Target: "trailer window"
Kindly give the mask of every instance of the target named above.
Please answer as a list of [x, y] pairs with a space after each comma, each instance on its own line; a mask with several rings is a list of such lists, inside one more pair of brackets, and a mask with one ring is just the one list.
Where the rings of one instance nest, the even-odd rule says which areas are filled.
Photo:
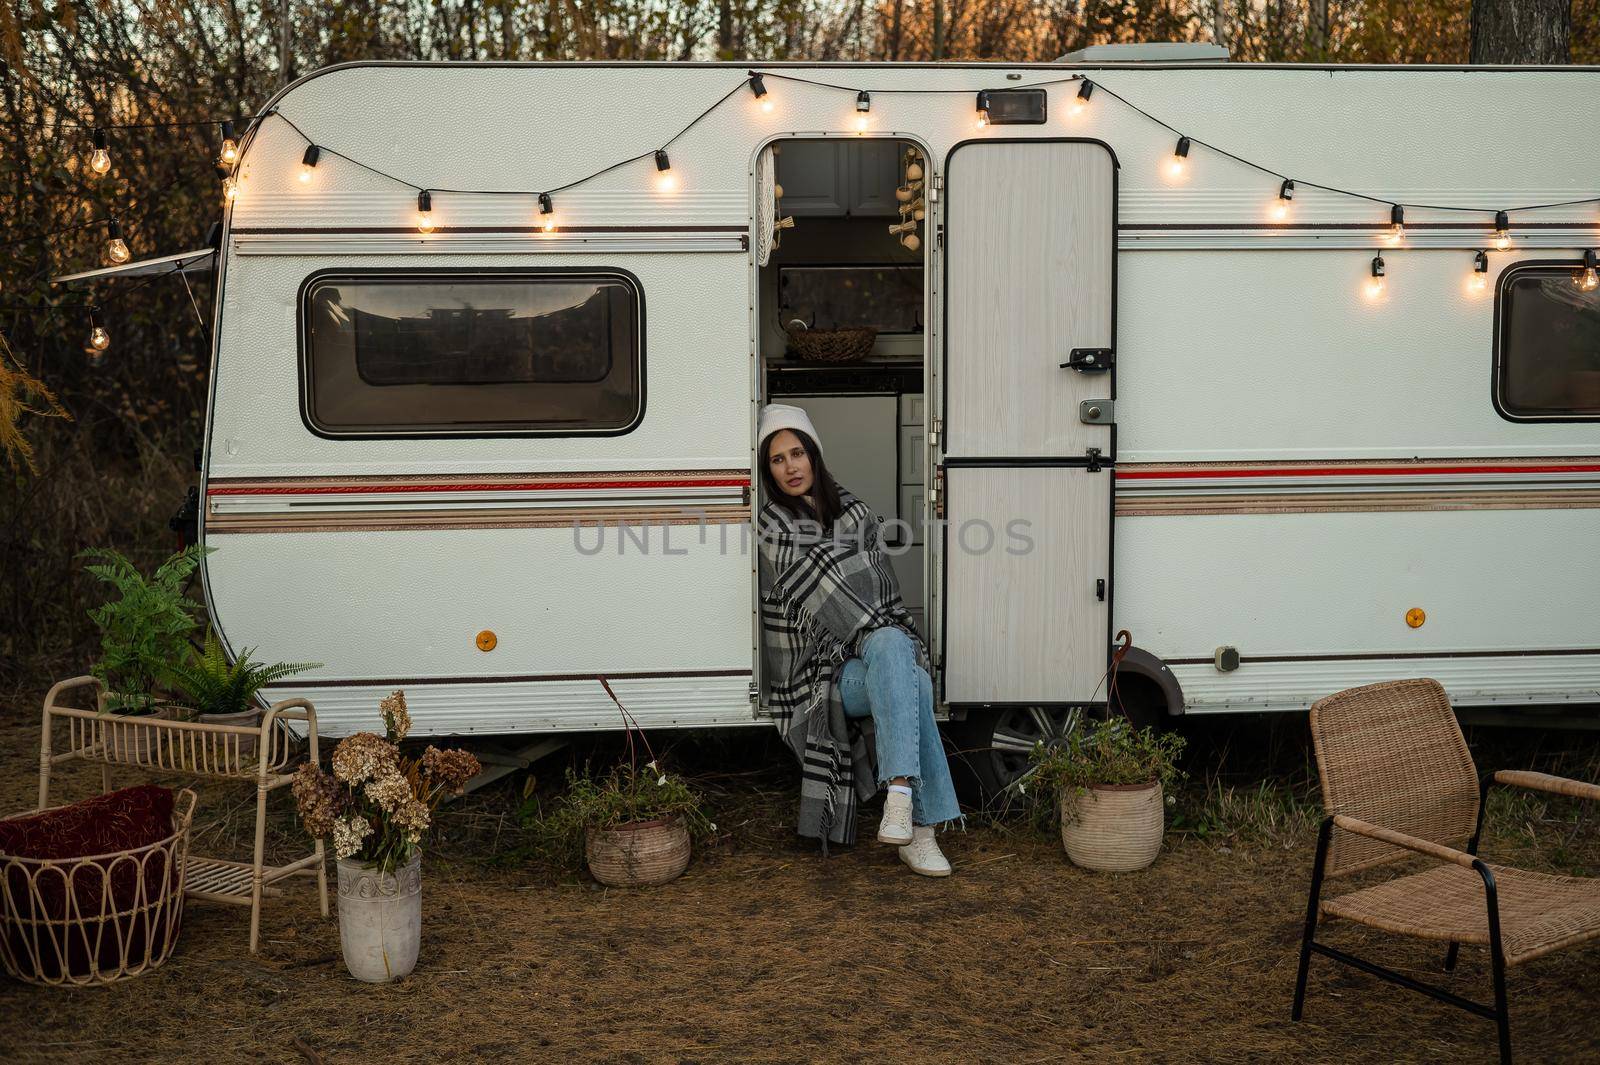
[[410, 272], [315, 276], [305, 287], [302, 306], [305, 403], [308, 421], [317, 431], [337, 435], [619, 432], [633, 426], [641, 413], [641, 296], [632, 278], [621, 274], [422, 274]]
[[1583, 272], [1570, 264], [1542, 263], [1513, 267], [1502, 280], [1499, 291], [1495, 392], [1498, 408], [1508, 419], [1575, 420], [1600, 417], [1600, 289], [1586, 287]]

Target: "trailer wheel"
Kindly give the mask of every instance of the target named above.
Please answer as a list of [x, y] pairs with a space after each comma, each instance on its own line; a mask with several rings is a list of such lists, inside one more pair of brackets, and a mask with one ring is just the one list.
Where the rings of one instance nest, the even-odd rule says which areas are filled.
[[948, 730], [955, 749], [950, 760], [957, 782], [972, 800], [982, 805], [1002, 806], [1007, 803], [1006, 789], [1029, 768], [1029, 754], [1037, 743], [1058, 747], [1082, 722], [1082, 708], [1040, 705], [971, 711], [965, 721], [952, 724]]

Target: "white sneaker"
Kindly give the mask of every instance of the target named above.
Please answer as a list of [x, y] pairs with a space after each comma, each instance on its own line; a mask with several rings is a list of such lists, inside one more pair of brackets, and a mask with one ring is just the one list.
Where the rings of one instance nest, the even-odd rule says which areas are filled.
[[894, 845], [905, 845], [913, 842], [912, 810], [912, 797], [908, 794], [889, 790], [886, 796], [882, 818], [877, 835], [878, 842]]
[[899, 848], [899, 858], [916, 873], [931, 877], [945, 877], [951, 874], [952, 868], [938, 846], [933, 826], [915, 826], [912, 842]]

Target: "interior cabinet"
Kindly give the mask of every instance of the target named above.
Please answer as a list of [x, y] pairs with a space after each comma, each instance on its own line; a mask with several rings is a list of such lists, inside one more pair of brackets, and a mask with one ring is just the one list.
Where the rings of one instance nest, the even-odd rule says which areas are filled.
[[834, 139], [782, 141], [777, 159], [777, 181], [783, 188], [782, 213], [798, 217], [863, 217], [898, 216], [898, 203], [893, 195], [900, 180], [899, 161], [900, 141], [866, 138], [859, 140]]

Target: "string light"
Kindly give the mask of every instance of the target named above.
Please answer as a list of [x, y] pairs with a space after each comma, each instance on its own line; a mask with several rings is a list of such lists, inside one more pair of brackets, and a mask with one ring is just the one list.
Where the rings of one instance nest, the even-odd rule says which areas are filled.
[[101, 128], [95, 128], [92, 132], [92, 150], [89, 161], [89, 165], [93, 173], [103, 175], [109, 171], [111, 164], [108, 147], [108, 139], [106, 133]]
[[1474, 255], [1474, 266], [1468, 282], [1470, 290], [1476, 293], [1486, 292], [1488, 285], [1488, 270], [1489, 266], [1487, 252], [1479, 249]]
[[545, 233], [556, 231], [557, 226], [555, 217], [553, 213], [553, 201], [550, 193], [540, 193], [538, 197], [539, 208], [541, 216], [541, 227]]
[[431, 215], [432, 204], [430, 191], [420, 190], [417, 201], [417, 227], [420, 232], [426, 234], [434, 231], [434, 222]]
[[1095, 87], [1093, 82], [1086, 78], [1082, 82], [1074, 99], [1069, 108], [1069, 114], [1074, 117], [1080, 116], [1087, 111]]
[[672, 174], [670, 160], [665, 149], [658, 149], [654, 154], [655, 164], [658, 172], [657, 185], [661, 191], [670, 191], [676, 187], [676, 177]]
[[1287, 220], [1289, 216], [1295, 188], [1293, 180], [1285, 179], [1281, 185], [1277, 200], [1273, 206], [1272, 213], [1274, 219], [1281, 222]]
[[1582, 268], [1573, 281], [1582, 292], [1593, 292], [1600, 288], [1600, 261], [1594, 249], [1584, 251]]
[[320, 150], [317, 145], [312, 144], [307, 147], [302, 159], [299, 175], [299, 180], [303, 183], [309, 183], [312, 179], [314, 169], [317, 165], [320, 157]]
[[1391, 244], [1398, 246], [1404, 240], [1404, 212], [1401, 205], [1394, 204], [1391, 211], [1391, 228], [1388, 239]]
[[103, 353], [110, 348], [111, 339], [107, 330], [95, 320], [92, 307], [89, 312], [91, 331], [86, 343], [84, 350], [89, 355], [91, 362], [98, 362]]
[[751, 72], [749, 76], [749, 87], [752, 94], [759, 102], [759, 106], [763, 112], [770, 113], [774, 110], [774, 102], [768, 95], [763, 76], [757, 72]]
[[128, 262], [131, 257], [130, 249], [122, 238], [119, 222], [115, 218], [107, 221], [107, 243], [105, 249], [105, 254], [108, 261], [114, 264], [122, 264]]
[[1191, 146], [1190, 138], [1186, 136], [1180, 136], [1176, 145], [1173, 156], [1168, 165], [1168, 173], [1173, 179], [1180, 178], [1185, 174], [1186, 162]]
[[985, 129], [990, 124], [989, 107], [989, 93], [985, 91], [978, 91], [976, 99], [976, 128]]
[[1366, 294], [1369, 299], [1376, 300], [1382, 297], [1386, 291], [1385, 272], [1385, 265], [1382, 255], [1373, 257], [1370, 270], [1370, 277], [1366, 285]]
[[869, 127], [870, 121], [869, 114], [871, 110], [871, 98], [869, 92], [862, 90], [857, 93], [855, 105], [856, 115], [854, 122], [857, 133], [863, 132]]
[[239, 184], [237, 178], [232, 175], [228, 175], [222, 179], [222, 192], [225, 203], [231, 203], [237, 198], [239, 190]]
[[1509, 249], [1512, 243], [1510, 232], [1508, 213], [1502, 210], [1495, 213], [1495, 248], [1503, 251]]
[[238, 160], [238, 147], [232, 120], [226, 120], [221, 123], [221, 144], [219, 154], [219, 162], [224, 165], [231, 166]]

